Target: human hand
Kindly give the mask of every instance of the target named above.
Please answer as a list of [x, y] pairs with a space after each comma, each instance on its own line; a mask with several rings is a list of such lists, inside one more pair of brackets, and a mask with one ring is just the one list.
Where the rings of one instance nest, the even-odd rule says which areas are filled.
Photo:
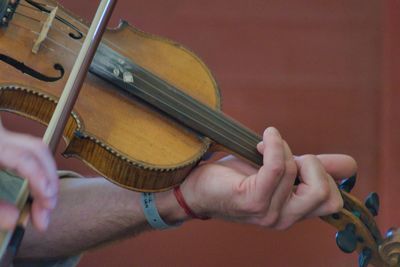
[[[55, 206], [57, 201], [58, 185], [58, 179], [55, 162], [47, 146], [41, 140], [31, 136], [11, 132], [4, 129], [0, 121], [0, 169], [8, 170], [23, 178], [28, 180], [30, 192], [33, 199], [31, 210], [32, 222], [37, 229], [42, 231], [46, 229], [49, 223], [49, 216], [51, 211]], [[18, 217], [18, 212], [17, 208], [9, 203], [0, 200], [0, 229], [6, 230], [10, 230], [15, 227]]]
[[[270, 127], [264, 133], [263, 142], [258, 145], [258, 151], [264, 155], [263, 166], [258, 170], [249, 164], [243, 161], [231, 156], [212, 164], [203, 164], [193, 171], [181, 186], [181, 190], [188, 204], [194, 212], [200, 215], [226, 219], [232, 221], [248, 223], [279, 229], [285, 229], [302, 219], [326, 215], [336, 212], [343, 206], [343, 201], [334, 179], [341, 179], [353, 176], [357, 168], [355, 161], [351, 157], [343, 155], [322, 155], [318, 156], [308, 155], [294, 157], [286, 143], [275, 128]], [[294, 186], [294, 181], [298, 175], [301, 181], [300, 185]]]

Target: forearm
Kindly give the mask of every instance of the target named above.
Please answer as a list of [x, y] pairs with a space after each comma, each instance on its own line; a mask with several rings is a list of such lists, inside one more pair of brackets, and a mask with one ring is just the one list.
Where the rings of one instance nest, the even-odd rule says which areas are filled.
[[[347, 156], [334, 155], [323, 157], [307, 156], [294, 158], [287, 145], [276, 130], [272, 129], [264, 133], [264, 143], [258, 146], [264, 157], [264, 166], [258, 170], [244, 162], [232, 158], [211, 164], [203, 164], [193, 170], [181, 186], [181, 191], [187, 204], [192, 210], [194, 214], [238, 222], [242, 222], [280, 229], [285, 229], [303, 218], [327, 215], [338, 211], [342, 205], [342, 200], [336, 184], [326, 171], [325, 167], [336, 177], [350, 177], [356, 170], [356, 165], [353, 159]], [[140, 207], [140, 194], [123, 189], [101, 178], [94, 179], [68, 179], [61, 182], [59, 205], [54, 212], [50, 226], [46, 234], [40, 234], [29, 228], [20, 253], [20, 257], [40, 257], [45, 258], [71, 255], [108, 242], [137, 234], [150, 228]], [[156, 205], [161, 216], [167, 223], [171, 224], [188, 219], [172, 192], [156, 193]], [[299, 172], [303, 182], [293, 188], [294, 181]]]
[[[102, 178], [94, 178], [90, 179], [62, 179], [58, 207], [53, 212], [49, 229], [44, 233], [40, 233], [29, 226], [19, 254], [20, 258], [43, 258], [65, 256], [75, 254], [87, 249], [116, 240], [129, 237], [150, 229], [140, 206], [139, 193], [130, 191], [119, 187]], [[162, 218], [170, 224], [187, 219], [185, 213], [179, 206], [173, 194], [170, 192], [156, 193], [156, 205]]]

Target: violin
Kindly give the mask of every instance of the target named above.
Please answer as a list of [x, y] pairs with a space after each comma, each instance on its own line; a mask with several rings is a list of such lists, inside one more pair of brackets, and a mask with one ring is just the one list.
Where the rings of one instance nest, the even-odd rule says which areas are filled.
[[[255, 147], [261, 140], [260, 136], [221, 112], [219, 88], [209, 69], [195, 54], [176, 42], [143, 32], [122, 21], [117, 28], [105, 31], [73, 110], [70, 115], [63, 134], [67, 145], [63, 155], [80, 159], [110, 181], [128, 189], [144, 192], [157, 192], [169, 189], [181, 183], [192, 169], [211, 152], [222, 150], [235, 154], [258, 166], [262, 165], [262, 157]], [[88, 31], [88, 24], [51, 0], [0, 0], [0, 64], [2, 72], [0, 79], [0, 110], [12, 112], [47, 125], [54, 111], [75, 60]], [[360, 266], [395, 266], [400, 262], [398, 249], [397, 234], [391, 234], [389, 246], [383, 246], [388, 239], [383, 238], [374, 220], [379, 206], [379, 200], [376, 194], [371, 194], [366, 206], [349, 194], [355, 182], [355, 177], [340, 184], [345, 205], [340, 212], [321, 218], [339, 230], [335, 241], [345, 253], [358, 252]]]

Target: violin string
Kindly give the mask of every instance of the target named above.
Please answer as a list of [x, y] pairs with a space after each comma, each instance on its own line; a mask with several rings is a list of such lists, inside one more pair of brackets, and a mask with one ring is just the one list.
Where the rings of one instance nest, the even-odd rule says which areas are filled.
[[[49, 37], [46, 38], [48, 39], [55, 44], [60, 46], [67, 50], [71, 53], [76, 56], [76, 54], [73, 50], [69, 49], [63, 45], [54, 40]], [[26, 17], [36, 21], [42, 24], [42, 22], [34, 18], [21, 13], [18, 13], [18, 14]], [[65, 34], [65, 32], [59, 29], [57, 28], [59, 27], [52, 27], [52, 29], [56, 30], [64, 34]], [[236, 123], [229, 122], [227, 126], [230, 128], [233, 126], [231, 125], [236, 126]], [[209, 114], [215, 115], [215, 111], [207, 107], [206, 111], [211, 111], [213, 112]], [[250, 134], [250, 136], [253, 140], [259, 141], [257, 137], [256, 137], [252, 134]], [[115, 46], [113, 43], [106, 40], [102, 40], [104, 41], [110, 45]], [[146, 81], [139, 77], [136, 77], [143, 81], [147, 83], [149, 82], [147, 81]], [[233, 127], [236, 129], [234, 130], [241, 129], [244, 127], [237, 128], [239, 127]], [[81, 44], [83, 44], [78, 40], [73, 40]], [[245, 134], [247, 135], [250, 133], [247, 131], [245, 131]], [[86, 28], [88, 27], [86, 25], [81, 25]], [[86, 34], [82, 32], [83, 36], [86, 36]], [[39, 34], [40, 33], [34, 32], [35, 34]], [[194, 103], [198, 102], [199, 101], [195, 101]], [[155, 78], [159, 78], [157, 77], [155, 76]], [[153, 87], [155, 86], [151, 84]]]
[[[244, 131], [245, 134], [250, 138], [258, 142], [259, 141], [259, 137], [251, 132], [247, 131]], [[122, 49], [117, 46], [113, 43], [108, 41], [109, 40], [103, 40], [102, 43], [109, 45], [107, 46], [112, 46], [119, 49], [121, 51]], [[78, 21], [81, 26], [86, 29], [88, 29], [88, 26], [83, 23], [79, 21]], [[215, 114], [215, 111], [209, 108], [208, 108], [204, 111], [213, 111], [208, 115], [212, 114], [211, 115]], [[85, 38], [86, 34], [86, 33], [81, 31], [82, 34]], [[230, 125], [236, 125], [238, 124], [232, 121], [232, 124]], [[241, 126], [239, 130], [243, 130], [243, 126], [242, 128]], [[158, 80], [162, 82], [164, 81], [160, 79], [159, 79]], [[234, 129], [234, 130], [238, 130], [235, 126]], [[158, 78], [155, 76], [154, 76], [154, 77]], [[178, 92], [180, 92], [179, 89]], [[196, 101], [196, 102], [200, 103], [197, 101]], [[80, 43], [78, 40], [77, 41]]]
[[[89, 27], [81, 21], [80, 20], [73, 17], [68, 17], [68, 18], [73, 20], [76, 22], [87, 31], [88, 31]], [[103, 43], [118, 49], [118, 50], [122, 50], [118, 45], [110, 41], [106, 40], [102, 40], [101, 43]], [[41, 24], [43, 24], [43, 22], [32, 17], [18, 12], [17, 14], [22, 15], [27, 18], [35, 21]], [[55, 30], [63, 34], [67, 34], [67, 32], [60, 29], [52, 24], [50, 28], [51, 30]], [[68, 36], [69, 39], [77, 43], [81, 46], [84, 42], [79, 40], [80, 39], [75, 39], [71, 38]], [[29, 5], [22, 5], [24, 6], [29, 7], [38, 12], [42, 13], [42, 11], [36, 9], [36, 8]], [[79, 30], [82, 35], [82, 37], [86, 37], [87, 33], [82, 31], [83, 30]], [[62, 24], [65, 25], [69, 30], [76, 31], [70, 27], [68, 25]], [[79, 53], [75, 52], [73, 53], [75, 56]], [[47, 4], [46, 7], [50, 7]], [[56, 41], [55, 44], [59, 44]], [[55, 7], [51, 7], [49, 8], [53, 8]], [[58, 45], [62, 46], [61, 44]]]
[[[54, 27], [53, 23], [50, 28], [52, 30], [54, 30], [60, 33], [67, 35], [70, 40], [73, 41], [78, 42], [80, 46], [81, 44], [82, 46], [83, 42], [79, 42], [81, 41], [69, 37], [67, 32], [63, 31], [64, 30], [57, 28], [59, 27]], [[15, 14], [25, 17], [25, 18], [33, 20], [38, 23], [42, 25], [43, 25], [43, 22], [40, 20], [33, 17], [31, 17], [22, 13], [16, 11]], [[50, 30], [49, 33], [47, 34], [50, 34]]]
[[25, 4], [21, 2], [20, 1], [19, 5], [33, 10], [41, 12], [39, 10], [34, 7], [30, 5]]
[[[150, 72], [142, 68], [141, 68], [144, 73], [149, 77], [155, 79], [159, 83], [170, 89], [167, 91], [173, 93], [174, 97], [179, 97], [183, 103], [190, 102], [192, 106], [196, 106], [197, 109], [207, 115], [207, 116], [214, 117], [215, 120], [222, 116], [224, 119], [222, 121], [226, 122], [224, 126], [230, 128], [235, 131], [238, 131], [247, 136], [251, 141], [251, 139], [255, 142], [259, 142], [260, 137], [255, 134], [246, 128], [240, 125], [232, 119], [219, 112], [212, 109], [195, 99], [194, 99], [187, 94], [180, 90], [179, 89], [175, 90], [171, 88], [172, 86], [162, 79], [154, 75]], [[146, 82], [150, 83], [149, 81]]]
[[[211, 121], [210, 125], [214, 125], [214, 127], [210, 127], [205, 123], [203, 121], [202, 125], [206, 126], [210, 131], [222, 137], [222, 139], [229, 141], [230, 143], [234, 145], [234, 147], [240, 147], [243, 151], [247, 151], [250, 155], [254, 155], [255, 153], [254, 149], [256, 144], [254, 146], [248, 147], [250, 146], [246, 146], [243, 144], [248, 142], [243, 142], [243, 139], [240, 136], [239, 138], [242, 142], [237, 142], [240, 141], [232, 137], [232, 132], [226, 131], [217, 124], [216, 124]], [[199, 123], [199, 121], [192, 118], [194, 118], [193, 114], [188, 115], [188, 113], [184, 113], [174, 105], [170, 105], [169, 103], [164, 100], [167, 98], [159, 97], [155, 98], [162, 104], [172, 109], [177, 113], [194, 120]], [[151, 98], [155, 96], [149, 93], [149, 92], [145, 90], [141, 90], [141, 92]], [[97, 72], [101, 72], [105, 75], [110, 75], [110, 73], [102, 69]], [[140, 79], [140, 77], [136, 76], [136, 78]], [[190, 111], [191, 106], [188, 106]]]
[[28, 16], [24, 14], [17, 11], [15, 11], [15, 14], [20, 15], [28, 19], [34, 20], [35, 21], [41, 23], [41, 21], [35, 18], [31, 17]]
[[[46, 37], [46, 39], [52, 43], [61, 47], [65, 50], [66, 50], [72, 54], [76, 57], [77, 55], [77, 53], [76, 53], [72, 50], [66, 46], [60, 43], [49, 37]], [[10, 22], [9, 25], [11, 25], [22, 28], [28, 31], [36, 36], [37, 36], [39, 35], [40, 34], [32, 29], [29, 29], [25, 27], [14, 22]], [[47, 48], [48, 50], [52, 51], [55, 50], [50, 48], [44, 44], [42, 44], [43, 48]]]
[[[193, 103], [197, 102], [195, 101], [180, 101], [174, 96], [169, 95], [167, 91], [161, 90], [157, 87], [150, 83], [146, 80], [141, 78], [137, 75], [134, 75], [134, 77], [138, 78], [152, 87], [157, 91], [157, 95], [160, 94], [164, 96], [157, 98], [162, 99], [172, 99], [172, 101], [178, 101], [174, 108], [179, 114], [187, 116], [198, 124], [200, 123], [206, 128], [210, 131], [213, 131], [224, 139], [229, 141], [236, 146], [241, 146], [243, 150], [247, 150], [248, 152], [253, 153], [255, 146], [259, 142], [253, 143], [247, 138], [239, 134], [239, 131], [231, 131], [226, 127], [226, 118], [217, 116], [208, 116], [204, 113], [194, 107]], [[186, 113], [182, 112], [182, 106], [186, 109]], [[217, 115], [217, 113], [213, 111], [212, 114]]]
[[9, 26], [10, 25], [14, 26], [19, 27], [28, 31], [29, 32], [30, 32], [34, 33], [35, 32], [31, 29], [25, 27], [14, 22], [9, 22]]
[[[172, 90], [163, 90], [159, 88], [147, 80], [142, 78], [136, 74], [134, 74], [134, 78], [135, 77], [145, 83], [152, 88], [157, 91], [157, 94], [163, 95], [162, 99], [169, 98], [176, 102], [179, 106], [183, 106], [189, 111], [193, 114], [192, 119], [196, 117], [204, 121], [203, 125], [209, 129], [214, 128], [218, 128], [220, 132], [226, 132], [242, 142], [243, 143], [247, 143], [251, 148], [252, 151], [260, 140], [252, 134], [251, 138], [247, 135], [247, 131], [243, 132], [244, 128], [237, 124], [232, 124], [228, 117], [220, 113], [218, 113], [205, 105], [183, 93], [179, 98], [174, 90], [172, 95], [168, 93]], [[213, 127], [208, 127], [208, 125], [213, 125]], [[198, 119], [195, 121], [200, 122], [200, 120]], [[181, 91], [177, 90], [178, 94]]]
[[[54, 44], [59, 46], [61, 47], [76, 57], [78, 53], [66, 46], [59, 42], [58, 42], [50, 37], [52, 33], [52, 31], [51, 30], [45, 38], [45, 40], [47, 39]], [[40, 33], [32, 29], [30, 29], [16, 23], [15, 24], [15, 20], [12, 20], [8, 23], [11, 25], [22, 28], [32, 33], [37, 36], [40, 34]], [[41, 21], [34, 18], [26, 15], [22, 13], [16, 12], [16, 14], [27, 18], [33, 20], [39, 24], [43, 24]], [[71, 38], [68, 37], [68, 40], [76, 43], [79, 47], [80, 48], [82, 43], [78, 40]], [[104, 43], [104, 41], [106, 41], [110, 47], [113, 46], [113, 47], [119, 49], [117, 50], [121, 50], [121, 48], [108, 41], [104, 40], [101, 42]], [[60, 33], [61, 34], [67, 34], [62, 30], [61, 30], [56, 27], [51, 27], [51, 29], [56, 31]], [[47, 49], [52, 50], [44, 44], [42, 44], [43, 48]]]
[[215, 120], [224, 123], [220, 126], [227, 130], [231, 130], [235, 133], [241, 134], [247, 137], [247, 140], [252, 140], [248, 145], [254, 145], [254, 142], [257, 143], [260, 141], [256, 135], [237, 123], [232, 121], [233, 120], [226, 116], [221, 113], [210, 108], [199, 101], [194, 99], [181, 91], [172, 89], [170, 85], [163, 80], [154, 75], [146, 70], [142, 69], [146, 74], [164, 85], [168, 90], [161, 90], [147, 79], [139, 78], [154, 88], [157, 88], [160, 93], [166, 94], [170, 93], [169, 98], [175, 98], [180, 104], [185, 103], [190, 103], [190, 107], [196, 109], [198, 114], [202, 114], [204, 117], [208, 117], [211, 120]]
[[[54, 44], [59, 46], [71, 53], [72, 55], [76, 57], [78, 54], [78, 52], [76, 52], [59, 42], [54, 39], [50, 37], [51, 33], [50, 31], [47, 36], [45, 38]], [[38, 36], [40, 33], [32, 29], [29, 29], [23, 26], [16, 23], [12, 20], [9, 24], [22, 28], [31, 32]], [[43, 24], [42, 21], [36, 19], [32, 17], [30, 17], [22, 13], [16, 12], [17, 15], [23, 16], [27, 18], [35, 21], [41, 24]], [[67, 33], [62, 30], [61, 30], [56, 27], [52, 27], [51, 25], [51, 29], [56, 31], [62, 34], [66, 34]], [[78, 40], [71, 38], [69, 38], [70, 41], [78, 43], [77, 44], [77, 45], [81, 45], [82, 43]], [[51, 50], [51, 49], [42, 44], [45, 47]]]
[[[206, 120], [208, 124], [213, 124], [214, 121], [219, 121], [220, 125], [216, 125], [224, 131], [228, 131], [228, 133], [231, 128], [231, 134], [236, 135], [236, 137], [242, 141], [247, 143], [250, 147], [255, 148], [256, 144], [261, 141], [259, 137], [252, 132], [235, 122], [228, 117], [219, 112], [219, 113], [184, 93], [179, 90], [171, 89], [170, 85], [161, 80], [168, 89], [161, 89], [157, 86], [152, 83], [147, 79], [142, 78], [135, 73], [133, 73], [134, 77], [150, 86], [157, 91], [157, 95], [154, 96], [163, 95], [163, 99], [167, 97], [170, 99], [172, 99], [182, 107], [185, 107], [204, 120]], [[147, 76], [151, 77], [154, 79], [159, 79], [158, 77], [153, 75], [146, 70], [142, 69], [143, 72], [147, 73]]]
[[[71, 38], [69, 37], [67, 32], [53, 25], [51, 25], [50, 29], [59, 32], [59, 33], [67, 35], [70, 41], [77, 43], [80, 47], [83, 43], [83, 41], [81, 42], [80, 40]], [[19, 12], [15, 12], [15, 14], [22, 16], [29, 19], [33, 20], [38, 23], [43, 24], [43, 22], [42, 21], [32, 17]], [[105, 43], [110, 46], [120, 49], [118, 46], [107, 40], [104, 40], [100, 43]], [[9, 24], [12, 24], [30, 31], [34, 32], [39, 35], [39, 33], [37, 32], [22, 26], [11, 21]], [[52, 40], [53, 43], [62, 47], [66, 47], [65, 46], [58, 42], [54, 40]], [[69, 49], [68, 50], [75, 56], [77, 56], [78, 52], [74, 52], [73, 50]], [[51, 39], [47, 35], [45, 39]], [[87, 35], [84, 33], [82, 33], [83, 37]], [[51, 31], [49, 31], [48, 35], [51, 35]], [[70, 30], [71, 28], [67, 26]]]
[[[86, 37], [87, 33], [89, 29], [89, 26], [88, 26], [81, 20], [77, 18], [70, 16], [69, 15], [68, 19], [73, 21], [79, 24], [79, 26], [85, 28], [86, 30], [86, 34], [85, 34], [82, 32], [83, 37]], [[22, 4], [22, 1], [19, 5], [29, 8], [37, 12], [42, 13], [48, 13], [43, 11], [42, 11], [31, 5], [29, 2], [25, 1], [28, 4]], [[51, 10], [55, 8], [55, 6], [53, 6], [43, 3], [38, 3], [49, 10]], [[74, 31], [77, 29], [74, 29], [64, 24], [66, 26], [70, 28], [70, 30]], [[81, 45], [83, 44], [83, 41], [82, 40]], [[75, 25], [71, 24], [72, 25], [76, 27]], [[78, 27], [77, 28], [78, 30]]]
[[[205, 108], [207, 109], [200, 110], [196, 113], [203, 113], [203, 118], [206, 117], [210, 117], [208, 120], [209, 123], [212, 123], [212, 117], [220, 122], [221, 122], [222, 126], [224, 126], [233, 130], [235, 130], [232, 132], [241, 132], [243, 131], [243, 127], [237, 127], [235, 123], [230, 122], [226, 120], [227, 119], [223, 120], [220, 118], [218, 118], [217, 113], [213, 110], [207, 107]], [[47, 37], [48, 40], [55, 44], [60, 46], [64, 49], [68, 51], [72, 54], [76, 56], [76, 53], [72, 50], [65, 46], [57, 42], [51, 38]], [[257, 144], [260, 140], [255, 137], [253, 136], [255, 135], [250, 135], [250, 138], [253, 138], [253, 140], [249, 141], [251, 146], [254, 147], [254, 144]], [[138, 76], [136, 78], [142, 81], [155, 88], [157, 87], [155, 86], [148, 81]], [[196, 105], [198, 107], [204, 107], [204, 105], [199, 105], [199, 101], [190, 101], [192, 105]], [[187, 99], [184, 99], [184, 101], [181, 101], [177, 100], [180, 105], [187, 103]], [[152, 75], [153, 77], [154, 78], [159, 80], [159, 82], [164, 82], [156, 76]], [[39, 33], [31, 30], [33, 34], [39, 35]], [[175, 96], [168, 95], [168, 97], [172, 98], [176, 98], [176, 93]], [[245, 134], [248, 134], [248, 131], [244, 131]], [[165, 97], [165, 92], [159, 91], [163, 93]], [[175, 93], [181, 91], [177, 90], [179, 91], [175, 91]], [[249, 140], [247, 137], [245, 140]], [[239, 139], [243, 139], [241, 138], [238, 136]]]
[[[77, 57], [78, 53], [74, 53], [76, 52], [66, 46], [60, 43], [49, 37], [46, 37], [46, 39], [50, 41], [56, 45], [57, 45], [63, 48], [63, 49], [68, 51], [76, 57]], [[45, 46], [45, 44], [42, 44], [42, 45], [50, 50], [51, 50], [51, 49]], [[35, 32], [38, 36], [40, 34], [36, 32]]]
[[[82, 19], [76, 18], [72, 16], [69, 16], [68, 19], [73, 21], [79, 24], [79, 26], [81, 26], [87, 29], [87, 31], [89, 30], [89, 26], [86, 25]], [[45, 7], [49, 10], [51, 10], [55, 8], [55, 6], [52, 6], [44, 3], [40, 3], [41, 5]], [[27, 2], [30, 6], [32, 8], [40, 12], [42, 12], [35, 7], [29, 4], [29, 2]], [[63, 10], [65, 10], [64, 7]]]
[[[74, 21], [79, 24], [79, 26], [85, 29], [87, 31], [85, 32], [81, 30], [80, 29], [80, 33], [82, 34], [82, 37], [86, 37], [89, 26], [88, 26], [80, 20], [76, 18], [72, 17], [68, 17], [68, 19], [72, 19]], [[109, 45], [107, 46], [112, 46], [121, 50], [118, 45], [110, 41], [106, 40], [102, 40], [101, 44], [102, 43]], [[52, 24], [51, 29], [59, 30], [57, 31], [67, 34], [65, 31], [58, 29], [58, 27], [54, 27]], [[42, 22], [34, 18], [27, 15], [23, 15], [27, 18], [32, 19], [42, 24]], [[75, 41], [81, 45], [83, 44], [83, 41], [78, 40], [80, 39], [76, 39], [70, 38], [74, 41]], [[36, 8], [29, 5], [22, 5], [24, 6], [28, 6], [34, 10], [35, 10], [38, 12], [42, 13], [41, 11], [36, 9]], [[76, 31], [70, 27], [68, 25], [64, 25], [70, 29], [68, 30]], [[46, 5], [46, 7], [47, 7], [51, 9], [55, 7], [47, 5]]]

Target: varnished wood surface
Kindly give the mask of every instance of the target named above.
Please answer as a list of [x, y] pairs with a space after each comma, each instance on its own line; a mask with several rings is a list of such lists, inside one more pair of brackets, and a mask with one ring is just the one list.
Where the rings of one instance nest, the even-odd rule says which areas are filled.
[[[354, 156], [359, 162], [359, 181], [354, 191], [361, 199], [371, 190], [379, 187], [381, 177], [377, 175], [378, 123], [380, 116], [376, 110], [379, 106], [380, 62], [380, 4], [376, 1], [369, 2], [359, 1], [320, 2], [316, 1], [252, 1], [248, 2], [226, 1], [164, 1], [130, 2], [121, 1], [114, 22], [122, 16], [147, 31], [170, 37], [192, 48], [203, 58], [215, 73], [224, 94], [224, 111], [260, 132], [267, 125], [277, 125], [296, 153], [345, 152]], [[81, 266], [133, 266], [187, 266], [188, 261], [194, 266], [341, 266], [356, 266], [355, 255], [346, 255], [337, 249], [333, 240], [334, 230], [318, 221], [304, 223], [287, 232], [273, 232], [268, 230], [210, 221], [206, 223], [196, 222], [184, 225], [179, 231], [148, 234], [114, 247], [93, 252], [84, 259]], [[63, 4], [89, 18], [96, 3], [92, 2], [83, 5], [71, 0]], [[8, 127], [21, 130], [27, 125], [33, 125], [9, 116], [6, 120]], [[385, 225], [390, 224], [389, 219], [397, 215], [387, 212]], [[61, 167], [71, 167], [71, 163], [62, 162]], [[132, 250], [141, 252], [132, 256]], [[172, 255], [182, 255], [178, 259]]]
[[[107, 83], [89, 74], [73, 111], [79, 115], [74, 117], [77, 128], [67, 130], [66, 139], [69, 145], [64, 155], [79, 157], [114, 182], [128, 188], [151, 191], [168, 189], [182, 181], [190, 170], [201, 158], [211, 142], [182, 127], [139, 102], [133, 100], [114, 89]], [[66, 71], [64, 78], [56, 82], [44, 82], [20, 73], [10, 66], [6, 66], [0, 79], [2, 109], [9, 111], [15, 111], [20, 114], [28, 110], [33, 110], [26, 116], [34, 118], [37, 113], [51, 113], [54, 100], [58, 98], [83, 40], [75, 40], [68, 36], [70, 30], [58, 21], [54, 20], [53, 27], [37, 54], [30, 53], [31, 47], [41, 28], [39, 21], [46, 20], [46, 14], [20, 4], [9, 27], [1, 29], [1, 41], [0, 52], [21, 62], [36, 70], [50, 75], [54, 74], [53, 64], [60, 63]], [[209, 71], [199, 58], [178, 44], [163, 38], [144, 33], [131, 27], [126, 23], [121, 23], [118, 29], [107, 31], [102, 41], [116, 51], [133, 60], [138, 64], [186, 92], [193, 97], [215, 109], [219, 108], [219, 92], [216, 84]], [[59, 8], [57, 16], [68, 17], [84, 34], [87, 30], [86, 25], [74, 18], [69, 17], [69, 13]], [[36, 104], [32, 105], [27, 99], [33, 96], [17, 97], [24, 92], [36, 96]], [[38, 121], [47, 123], [47, 117], [38, 116]], [[50, 0], [48, 6], [55, 5]], [[79, 131], [79, 135], [72, 134]]]
[[398, 228], [393, 228], [387, 238], [382, 243], [379, 247], [379, 251], [381, 256], [386, 263], [390, 266], [392, 267], [399, 266], [400, 264], [400, 232]]
[[365, 248], [370, 249], [371, 253], [371, 258], [369, 262], [372, 266], [383, 267], [388, 266], [385, 260], [381, 256], [379, 252], [379, 246], [383, 240], [381, 232], [377, 225], [374, 217], [368, 209], [364, 205], [362, 202], [350, 194], [342, 192], [343, 199], [346, 201], [346, 208], [333, 215], [323, 216], [322, 219], [330, 224], [343, 231], [348, 224], [353, 224], [355, 228], [355, 234], [358, 240], [355, 251], [360, 254]]

